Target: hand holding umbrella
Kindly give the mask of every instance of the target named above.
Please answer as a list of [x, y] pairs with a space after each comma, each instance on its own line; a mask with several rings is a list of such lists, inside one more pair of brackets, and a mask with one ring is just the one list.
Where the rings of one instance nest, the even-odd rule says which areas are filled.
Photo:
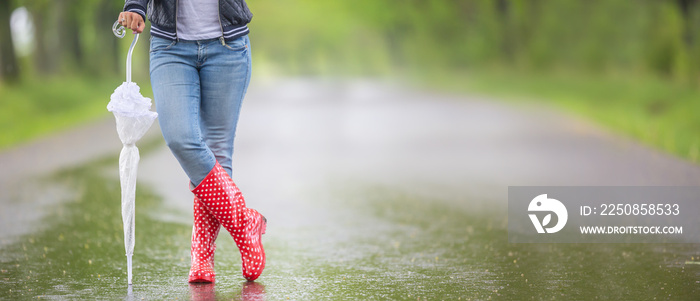
[[[126, 67], [127, 78], [125, 82], [117, 88], [111, 96], [107, 109], [114, 114], [116, 121], [116, 126], [119, 137], [123, 144], [119, 161], [119, 167], [121, 186], [121, 200], [125, 247], [127, 259], [128, 285], [132, 285], [132, 258], [134, 246], [134, 240], [135, 222], [134, 218], [135, 208], [135, 190], [139, 158], [139, 152], [135, 144], [148, 130], [157, 116], [156, 112], [150, 111], [151, 99], [141, 96], [139, 86], [131, 81], [131, 58], [134, 47], [140, 34], [135, 34], [128, 53]], [[118, 20], [113, 27], [113, 31], [117, 37], [122, 38], [124, 34], [124, 27], [117, 28]]]

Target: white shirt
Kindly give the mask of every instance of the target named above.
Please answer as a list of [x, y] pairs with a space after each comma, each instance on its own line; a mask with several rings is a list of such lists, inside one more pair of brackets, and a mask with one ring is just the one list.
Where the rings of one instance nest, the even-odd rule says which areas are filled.
[[218, 10], [219, 0], [178, 0], [177, 15], [177, 34], [178, 38], [186, 40], [201, 40], [222, 37], [222, 32]]

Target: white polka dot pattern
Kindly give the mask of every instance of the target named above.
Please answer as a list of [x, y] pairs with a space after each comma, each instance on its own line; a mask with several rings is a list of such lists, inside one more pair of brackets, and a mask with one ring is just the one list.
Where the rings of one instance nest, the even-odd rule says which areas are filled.
[[189, 275], [189, 283], [206, 283], [215, 282], [214, 261], [214, 253], [216, 248], [215, 241], [218, 235], [221, 226], [219, 222], [203, 204], [199, 198], [195, 196], [194, 201], [194, 218], [192, 235], [191, 258], [191, 269]]
[[266, 219], [254, 209], [246, 208], [245, 202], [241, 192], [223, 168], [217, 163], [207, 176], [192, 192], [200, 199], [202, 203], [214, 216], [218, 221], [232, 236], [241, 254], [243, 276], [251, 282], [259, 277], [265, 266], [265, 255], [260, 236], [266, 232]]

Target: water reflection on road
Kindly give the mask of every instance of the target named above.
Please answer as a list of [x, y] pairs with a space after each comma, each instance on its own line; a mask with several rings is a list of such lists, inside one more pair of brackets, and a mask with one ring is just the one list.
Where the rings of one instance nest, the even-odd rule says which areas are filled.
[[[700, 257], [700, 247], [695, 244], [511, 244], [507, 243], [506, 194], [508, 185], [697, 185], [700, 181], [699, 168], [614, 137], [583, 123], [537, 107], [516, 108], [482, 99], [437, 95], [369, 81], [342, 82], [338, 81], [286, 80], [265, 83], [252, 87], [243, 109], [234, 159], [235, 179], [247, 198], [248, 205], [263, 212], [270, 222], [264, 239], [268, 260], [265, 272], [256, 283], [247, 283], [240, 275], [240, 257], [233, 241], [221, 234], [216, 253], [217, 284], [187, 285], [191, 223], [191, 195], [187, 189], [187, 180], [160, 140], [143, 149], [137, 198], [136, 246], [134, 257], [134, 287], [127, 287], [115, 152], [112, 159], [93, 162], [40, 177], [0, 196], [3, 209], [12, 208], [17, 226], [28, 228], [5, 235], [0, 260], [0, 299], [68, 298], [213, 300], [424, 299], [477, 300], [496, 298], [515, 300], [530, 299], [695, 300], [700, 293]], [[26, 189], [45, 196], [56, 190], [64, 201], [48, 202], [27, 197]], [[41, 210], [41, 215], [24, 224], [22, 213], [33, 208]]]

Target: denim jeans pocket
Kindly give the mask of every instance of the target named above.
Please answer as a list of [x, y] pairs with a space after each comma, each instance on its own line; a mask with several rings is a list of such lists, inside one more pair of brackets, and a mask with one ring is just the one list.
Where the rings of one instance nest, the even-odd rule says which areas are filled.
[[176, 44], [176, 41], [173, 41], [157, 37], [151, 36], [150, 47], [150, 48], [149, 52], [153, 52], [157, 51], [170, 49], [172, 46]]
[[248, 48], [248, 44], [247, 42], [248, 40], [246, 36], [241, 36], [243, 37], [239, 37], [234, 40], [225, 42], [224, 47], [225, 47], [230, 50], [235, 51], [242, 51]]

